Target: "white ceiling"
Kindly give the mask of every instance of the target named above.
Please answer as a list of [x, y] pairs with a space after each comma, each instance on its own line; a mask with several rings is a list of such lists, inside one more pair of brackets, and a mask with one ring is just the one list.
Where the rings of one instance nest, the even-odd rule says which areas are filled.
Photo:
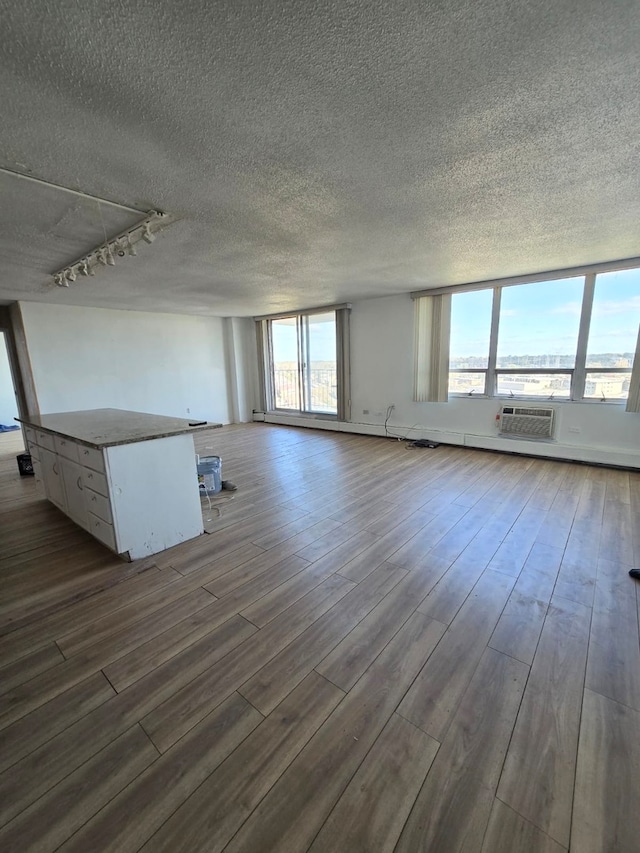
[[[190, 313], [251, 315], [640, 255], [640, 4], [635, 0], [311, 0], [82, 0], [9, 0], [3, 6], [0, 36], [0, 166], [142, 209], [160, 208], [179, 218], [151, 246], [67, 290], [52, 286], [47, 275], [103, 240], [103, 224], [93, 203], [0, 172], [0, 302], [16, 299]], [[104, 226], [111, 235], [132, 223], [131, 214], [104, 207]]]

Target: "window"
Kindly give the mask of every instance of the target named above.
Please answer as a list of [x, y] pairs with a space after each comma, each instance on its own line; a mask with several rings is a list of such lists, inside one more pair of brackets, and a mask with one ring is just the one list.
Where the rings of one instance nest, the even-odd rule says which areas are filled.
[[452, 298], [451, 311], [451, 332], [449, 374], [449, 394], [487, 394], [486, 385], [489, 356], [493, 290], [481, 290], [462, 294], [454, 294]]
[[601, 274], [596, 277], [586, 356], [585, 398], [624, 400], [628, 395], [640, 319], [640, 270], [627, 270]]
[[333, 417], [343, 420], [348, 417], [349, 399], [348, 353], [348, 307], [335, 309], [312, 311], [258, 320], [259, 346], [262, 352], [264, 405], [266, 410]]
[[[442, 401], [447, 396], [438, 387], [438, 370], [424, 370], [429, 358], [435, 364], [434, 349], [449, 355], [449, 363], [442, 368], [448, 378], [448, 395], [515, 397], [544, 400], [574, 400], [629, 401], [626, 409], [635, 411], [640, 385], [640, 357], [636, 356], [640, 318], [640, 269], [606, 270], [523, 283], [512, 282], [485, 288], [440, 290], [432, 296], [427, 293], [417, 294], [416, 400]], [[450, 331], [446, 321], [430, 326], [429, 319], [437, 304], [445, 305], [450, 302]]]
[[495, 391], [496, 395], [570, 399], [571, 385], [576, 359], [584, 278], [573, 278], [501, 288], [495, 378]]

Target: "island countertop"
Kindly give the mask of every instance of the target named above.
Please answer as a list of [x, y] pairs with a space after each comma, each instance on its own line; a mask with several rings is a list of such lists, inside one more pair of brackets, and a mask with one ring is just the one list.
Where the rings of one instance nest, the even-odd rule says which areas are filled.
[[168, 437], [222, 427], [220, 423], [208, 423], [204, 424], [184, 419], [146, 413], [109, 408], [57, 413], [39, 415], [29, 415], [15, 419], [26, 426], [67, 438], [97, 449]]

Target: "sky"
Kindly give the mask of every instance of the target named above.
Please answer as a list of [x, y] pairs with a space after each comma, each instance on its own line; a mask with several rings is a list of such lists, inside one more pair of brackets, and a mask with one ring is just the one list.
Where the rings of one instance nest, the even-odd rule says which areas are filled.
[[[309, 315], [310, 341], [310, 361], [336, 361], [335, 312], [328, 314]], [[295, 323], [289, 318], [285, 321], [273, 321], [272, 325], [273, 335], [273, 350], [275, 362], [297, 362], [297, 333]]]
[[[575, 354], [582, 299], [583, 277], [569, 279], [506, 287], [502, 289], [501, 318], [497, 356], [517, 355]], [[590, 353], [618, 353], [635, 351], [640, 319], [640, 269], [601, 274], [597, 276], [588, 349]], [[451, 358], [488, 355], [492, 294], [490, 290], [453, 295], [452, 305]]]

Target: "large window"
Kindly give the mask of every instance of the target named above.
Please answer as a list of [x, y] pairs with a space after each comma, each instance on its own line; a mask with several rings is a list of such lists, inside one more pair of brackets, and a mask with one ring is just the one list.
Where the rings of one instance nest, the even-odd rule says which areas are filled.
[[605, 401], [625, 400], [628, 394], [640, 318], [640, 270], [635, 269], [456, 293], [451, 295], [451, 329], [449, 359], [449, 394], [457, 394], [566, 400], [593, 399]]
[[346, 420], [348, 413], [348, 307], [272, 317], [257, 321], [263, 358], [265, 406], [267, 410], [335, 417]]
[[[423, 340], [430, 338], [433, 368], [426, 372], [421, 395], [419, 386], [416, 399], [439, 401], [446, 399], [446, 394], [429, 392], [427, 386], [438, 386], [438, 370], [448, 367], [440, 368], [432, 353], [449, 351], [448, 378], [448, 395], [513, 397], [543, 400], [596, 400], [606, 402], [624, 401], [629, 396], [640, 323], [640, 268], [614, 271], [592, 272], [549, 280], [510, 284], [477, 289], [442, 291], [433, 296], [415, 295], [438, 306], [438, 323], [429, 322], [429, 310], [418, 308], [418, 355]], [[450, 324], [446, 320], [450, 309]]]

